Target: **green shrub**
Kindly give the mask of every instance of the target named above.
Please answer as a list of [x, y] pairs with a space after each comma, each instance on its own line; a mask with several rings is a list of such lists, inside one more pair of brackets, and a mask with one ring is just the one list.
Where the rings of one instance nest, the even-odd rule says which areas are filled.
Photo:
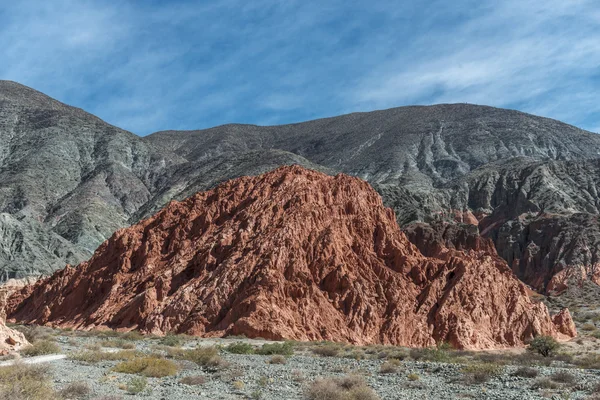
[[312, 352], [318, 355], [326, 357], [334, 357], [338, 356], [341, 350], [341, 346], [337, 344], [331, 343], [325, 343], [327, 344], [320, 345], [312, 349]]
[[248, 343], [241, 342], [237, 342], [229, 345], [224, 348], [224, 350], [230, 353], [235, 354], [254, 354], [255, 352], [254, 346]]
[[488, 381], [492, 378], [501, 374], [503, 370], [502, 366], [495, 364], [473, 364], [464, 367], [462, 371], [465, 375], [466, 380], [470, 383], [477, 384], [484, 383]]
[[175, 375], [177, 373], [178, 369], [177, 365], [173, 362], [169, 360], [161, 358], [149, 356], [149, 357], [134, 358], [130, 360], [124, 361], [116, 365], [113, 369], [113, 371], [122, 373], [133, 374], [141, 374], [147, 377], [162, 377]]
[[290, 356], [294, 354], [294, 346], [292, 342], [286, 342], [282, 343], [265, 344], [261, 347], [256, 350], [256, 354], [265, 355], [281, 355]]
[[36, 356], [60, 353], [61, 349], [57, 344], [51, 341], [45, 340], [37, 340], [32, 346], [28, 346], [21, 350], [20, 354], [27, 357]]
[[178, 347], [182, 345], [183, 341], [180, 336], [174, 335], [167, 335], [161, 339], [160, 338], [159, 343], [166, 346], [174, 347]]
[[126, 386], [126, 389], [128, 393], [133, 394], [138, 394], [142, 392], [146, 389], [147, 385], [147, 378], [145, 377], [132, 377], [128, 382]]
[[15, 400], [50, 400], [59, 399], [52, 387], [51, 378], [48, 373], [46, 366], [38, 365], [30, 365], [18, 363], [7, 367], [0, 367], [0, 399]]
[[533, 339], [529, 345], [528, 349], [537, 353], [543, 356], [543, 357], [547, 357], [553, 354], [560, 346], [558, 342], [554, 338], [550, 336], [538, 336]]

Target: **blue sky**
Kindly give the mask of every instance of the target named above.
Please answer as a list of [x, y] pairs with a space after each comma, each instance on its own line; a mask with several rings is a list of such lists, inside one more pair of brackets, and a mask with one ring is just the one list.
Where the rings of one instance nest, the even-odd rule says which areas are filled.
[[415, 104], [463, 102], [507, 107], [558, 119], [600, 133], [600, 4], [595, 0], [398, 1], [376, 0], [289, 0], [151, 1], [24, 0], [0, 2], [0, 79], [15, 80], [72, 105], [81, 107], [111, 123], [141, 135], [164, 129], [198, 129], [231, 122], [262, 124], [281, 124], [341, 114]]

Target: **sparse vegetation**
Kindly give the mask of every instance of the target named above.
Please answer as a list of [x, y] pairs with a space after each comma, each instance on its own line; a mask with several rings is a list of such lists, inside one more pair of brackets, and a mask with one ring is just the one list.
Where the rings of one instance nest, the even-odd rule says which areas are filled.
[[421, 378], [420, 377], [418, 374], [414, 373], [410, 373], [407, 377], [408, 380], [411, 381], [417, 381]]
[[571, 385], [575, 384], [577, 380], [575, 376], [569, 372], [561, 371], [562, 372], [557, 372], [551, 375], [550, 378], [552, 381], [565, 384]]
[[558, 388], [559, 385], [548, 378], [541, 378], [536, 380], [532, 386], [532, 389], [554, 389]]
[[53, 400], [59, 398], [52, 387], [50, 377], [45, 366], [38, 365], [17, 364], [7, 367], [0, 367], [0, 399], [13, 400]]
[[313, 347], [312, 352], [318, 355], [326, 357], [334, 357], [339, 355], [341, 350], [341, 346], [337, 344], [333, 343], [326, 343]]
[[167, 335], [159, 340], [159, 342], [161, 345], [173, 347], [178, 347], [182, 345], [183, 341], [181, 337], [176, 335], [171, 334], [167, 334]]
[[341, 378], [317, 379], [307, 388], [305, 394], [306, 398], [310, 400], [380, 400], [379, 396], [370, 388], [366, 384], [363, 378], [359, 376], [349, 376]]
[[235, 354], [254, 354], [255, 352], [255, 348], [251, 344], [243, 342], [237, 342], [229, 345], [224, 348], [224, 350], [230, 353]]
[[83, 381], [73, 382], [69, 384], [60, 391], [60, 395], [63, 399], [68, 400], [74, 400], [86, 398], [91, 392], [91, 388], [87, 383]]
[[206, 379], [204, 376], [200, 375], [196, 375], [194, 376], [189, 376], [182, 378], [179, 382], [186, 385], [195, 386], [202, 385], [206, 383]]
[[147, 377], [162, 377], [175, 375], [177, 373], [178, 369], [177, 365], [173, 362], [169, 360], [152, 356], [148, 356], [146, 357], [139, 357], [119, 363], [113, 369], [113, 371], [122, 373], [133, 374], [141, 374]]
[[48, 340], [39, 340], [34, 342], [31, 346], [26, 347], [21, 350], [21, 355], [28, 357], [60, 353], [61, 349], [56, 343]]
[[285, 357], [281, 355], [274, 355], [269, 361], [270, 364], [286, 364], [287, 361]]
[[126, 385], [125, 389], [126, 389], [128, 393], [133, 394], [138, 394], [142, 392], [146, 389], [147, 385], [147, 378], [144, 376], [137, 376], [132, 378], [131, 378]]
[[396, 360], [385, 361], [380, 367], [380, 371], [378, 371], [382, 374], [389, 374], [396, 373], [400, 364], [400, 361]]
[[200, 346], [193, 349], [169, 349], [168, 355], [174, 359], [191, 361], [201, 366], [207, 366], [211, 367], [222, 368], [226, 366], [228, 363], [219, 356], [219, 350], [215, 347], [202, 347]]
[[242, 390], [245, 386], [244, 382], [237, 380], [232, 383], [233, 387], [238, 390]]
[[294, 344], [291, 342], [286, 342], [282, 343], [265, 344], [261, 347], [255, 350], [256, 354], [265, 355], [279, 355], [290, 356], [294, 354]]
[[462, 371], [465, 376], [465, 380], [469, 383], [474, 384], [480, 384], [484, 383], [488, 381], [492, 378], [501, 374], [503, 370], [502, 366], [495, 364], [488, 364], [482, 363], [480, 364], [473, 364], [465, 366]]
[[528, 349], [537, 353], [544, 357], [548, 357], [552, 355], [560, 346], [558, 342], [554, 338], [550, 336], [538, 336], [533, 339], [529, 345]]
[[512, 374], [515, 376], [523, 377], [528, 378], [535, 378], [538, 374], [538, 370], [534, 368], [528, 367], [520, 367]]
[[130, 360], [134, 358], [142, 355], [143, 354], [136, 351], [130, 350], [124, 350], [116, 352], [106, 352], [94, 350], [95, 351], [83, 351], [70, 354], [69, 358], [75, 361], [83, 362], [88, 363], [97, 363], [103, 361], [115, 361]]

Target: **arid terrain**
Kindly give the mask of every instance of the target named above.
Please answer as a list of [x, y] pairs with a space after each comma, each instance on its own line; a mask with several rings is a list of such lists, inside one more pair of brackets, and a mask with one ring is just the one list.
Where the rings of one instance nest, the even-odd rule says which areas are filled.
[[[112, 332], [78, 332], [18, 326], [34, 345], [15, 363], [45, 385], [49, 398], [109, 400], [154, 398], [159, 399], [306, 399], [310, 400], [347, 399], [365, 400], [386, 399], [595, 399], [600, 395], [600, 340], [586, 333], [580, 338], [565, 344], [553, 356], [546, 358], [521, 348], [507, 351], [481, 352], [458, 351], [442, 347], [426, 349], [412, 349], [390, 346], [353, 346], [328, 342], [277, 342], [239, 337], [220, 339], [200, 339], [186, 336], [144, 337], [135, 332], [120, 334]], [[25, 363], [47, 353], [59, 354], [67, 357], [38, 365]], [[7, 384], [7, 367], [0, 367], [0, 384]]]

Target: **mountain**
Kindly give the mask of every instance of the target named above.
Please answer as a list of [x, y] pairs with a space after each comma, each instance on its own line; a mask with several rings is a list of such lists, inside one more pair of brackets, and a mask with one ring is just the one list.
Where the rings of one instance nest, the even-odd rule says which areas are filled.
[[27, 287], [9, 299], [8, 315], [19, 322], [88, 329], [103, 327], [140, 330], [158, 334], [174, 332], [205, 336], [240, 335], [277, 339], [346, 341], [359, 344], [380, 343], [408, 346], [429, 346], [446, 341], [459, 348], [492, 348], [521, 345], [536, 335], [574, 337], [573, 323], [566, 309], [552, 320], [544, 303], [534, 303], [523, 285], [500, 258], [485, 252], [462, 252], [440, 248], [436, 258], [423, 257], [400, 230], [392, 210], [384, 207], [380, 197], [365, 181], [341, 174], [334, 177], [296, 166], [279, 168], [263, 175], [230, 180], [209, 191], [196, 194], [182, 202], [173, 202], [149, 219], [115, 233], [87, 262], [57, 272], [52, 276]]
[[[58, 102], [34, 90], [12, 82], [0, 81], [0, 211], [16, 223], [37, 228], [23, 231], [23, 246], [15, 246], [13, 238], [0, 238], [0, 270], [0, 279], [45, 273], [65, 263], [74, 264], [86, 258], [115, 231], [152, 215], [174, 199], [178, 201], [232, 178], [263, 173], [281, 165], [297, 164], [331, 174], [341, 172], [367, 180], [382, 196], [385, 205], [393, 208], [401, 227], [409, 233], [410, 225], [418, 222], [443, 231], [466, 230], [461, 235], [481, 235], [492, 240], [497, 251], [520, 278], [540, 291], [563, 290], [566, 278], [598, 280], [598, 170], [600, 155], [600, 136], [560, 122], [515, 111], [467, 104], [404, 107], [279, 126], [227, 125], [196, 131], [163, 131], [141, 138], [112, 126], [83, 111]], [[449, 247], [453, 235], [445, 236]], [[32, 246], [42, 250], [35, 252], [29, 250]]]

